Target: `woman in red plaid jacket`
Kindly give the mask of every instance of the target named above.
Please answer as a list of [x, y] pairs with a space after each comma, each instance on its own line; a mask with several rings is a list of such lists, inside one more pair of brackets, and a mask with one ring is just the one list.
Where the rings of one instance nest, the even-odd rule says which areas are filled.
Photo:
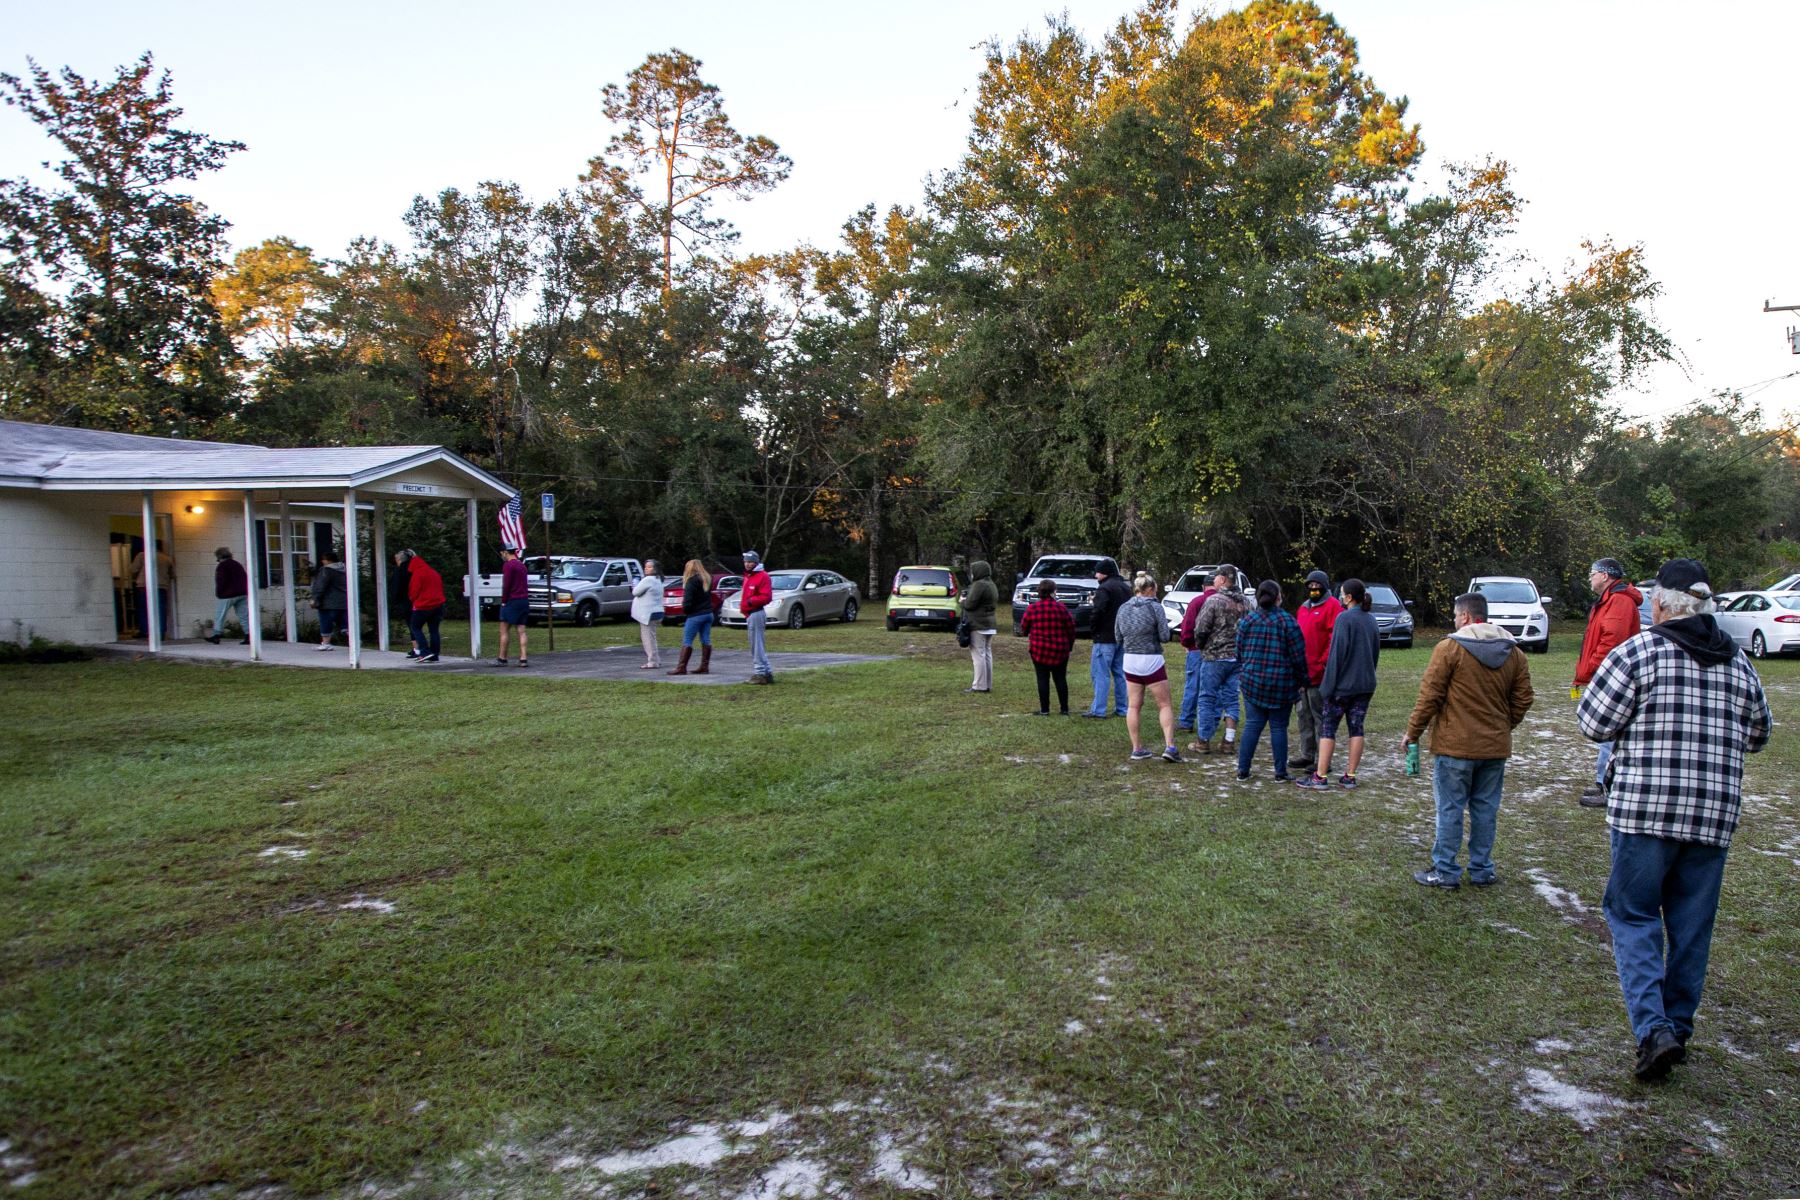
[[1049, 685], [1054, 680], [1062, 715], [1069, 715], [1066, 666], [1075, 640], [1075, 624], [1067, 608], [1055, 598], [1054, 581], [1046, 580], [1037, 585], [1038, 599], [1029, 606], [1019, 622], [1020, 628], [1029, 637], [1029, 655], [1035, 667], [1039, 705], [1036, 715], [1049, 716]]

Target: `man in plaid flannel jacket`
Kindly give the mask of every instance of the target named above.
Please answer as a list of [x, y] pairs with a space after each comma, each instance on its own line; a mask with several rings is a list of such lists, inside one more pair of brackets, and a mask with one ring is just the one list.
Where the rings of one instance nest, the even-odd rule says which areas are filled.
[[1596, 742], [1613, 740], [1607, 809], [1613, 863], [1602, 906], [1612, 932], [1618, 976], [1638, 1047], [1635, 1075], [1642, 1080], [1659, 1079], [1684, 1058], [1704, 982], [1727, 850], [1739, 819], [1744, 758], [1767, 744], [1772, 720], [1757, 672], [1713, 619], [1710, 583], [1703, 565], [1692, 559], [1673, 559], [1662, 567], [1652, 594], [1653, 628], [1628, 639], [1606, 657], [1580, 701], [1577, 714], [1582, 734]]

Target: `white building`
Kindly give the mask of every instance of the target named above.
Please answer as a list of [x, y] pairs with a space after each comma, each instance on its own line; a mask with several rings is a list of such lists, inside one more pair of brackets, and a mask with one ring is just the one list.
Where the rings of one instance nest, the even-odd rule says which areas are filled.
[[[297, 640], [296, 569], [303, 578], [322, 537], [334, 537], [346, 550], [366, 544], [377, 595], [364, 597], [361, 572], [349, 570], [350, 629], [361, 629], [361, 611], [374, 610], [381, 649], [387, 649], [385, 511], [394, 502], [460, 502], [466, 513], [468, 574], [477, 575], [477, 505], [509, 500], [513, 488], [440, 446], [281, 449], [150, 437], [0, 420], [0, 637], [33, 636], [95, 646], [144, 635], [152, 652], [162, 650], [164, 623], [174, 641], [208, 633], [216, 606], [213, 583], [216, 547], [227, 546], [252, 574], [251, 656], [260, 657], [261, 611], [279, 611], [288, 641]], [[133, 554], [155, 540], [173, 561], [173, 579], [146, 579], [142, 602], [153, 612], [140, 631], [131, 568]], [[480, 622], [471, 622], [471, 655], [480, 655]], [[157, 575], [155, 555], [145, 555], [144, 574]], [[449, 582], [459, 573], [447, 564], [436, 564]], [[359, 658], [358, 639], [352, 639], [351, 662]], [[167, 597], [167, 621], [156, 612]]]

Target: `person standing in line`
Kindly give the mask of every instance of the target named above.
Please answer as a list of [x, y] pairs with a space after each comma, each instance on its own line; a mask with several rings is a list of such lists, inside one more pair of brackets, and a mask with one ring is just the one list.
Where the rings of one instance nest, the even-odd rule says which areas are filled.
[[772, 600], [772, 583], [756, 551], [746, 551], [741, 555], [745, 574], [739, 597], [741, 610], [745, 616], [752, 660], [752, 673], [749, 683], [767, 685], [773, 683], [773, 672], [767, 657], [765, 643], [767, 620], [766, 607]]
[[516, 632], [520, 667], [529, 666], [527, 638], [530, 611], [529, 598], [529, 576], [518, 547], [506, 546], [502, 548], [503, 560], [499, 617], [500, 631], [498, 665], [507, 667], [509, 634]]
[[643, 575], [632, 587], [631, 617], [640, 624], [640, 639], [647, 660], [638, 669], [652, 670], [661, 668], [657, 635], [663, 616], [663, 597], [665, 588], [655, 560], [644, 560]]
[[215, 550], [215, 597], [218, 601], [214, 624], [214, 633], [204, 640], [216, 645], [221, 642], [226, 620], [235, 608], [241, 628], [245, 631], [240, 644], [249, 644], [250, 640], [247, 598], [249, 588], [247, 572], [242, 564], [236, 561], [228, 547], [220, 547]]
[[712, 578], [699, 559], [690, 559], [684, 566], [682, 612], [684, 618], [681, 653], [677, 666], [670, 675], [688, 675], [688, 665], [696, 637], [700, 641], [702, 653], [700, 665], [693, 674], [710, 674], [711, 630], [715, 620], [714, 597], [712, 593]]
[[412, 660], [418, 657], [417, 647], [411, 640], [411, 623], [410, 574], [402, 569], [387, 573], [389, 601], [388, 612], [391, 621], [397, 621], [410, 639], [405, 658]]
[[1498, 882], [1492, 857], [1506, 764], [1512, 750], [1512, 734], [1535, 701], [1525, 654], [1506, 630], [1488, 622], [1487, 598], [1477, 593], [1466, 593], [1454, 601], [1455, 632], [1435, 646], [1408, 723], [1403, 749], [1417, 744], [1429, 726], [1432, 731], [1433, 777], [1436, 817], [1431, 866], [1412, 875], [1420, 885], [1457, 889], [1464, 870], [1458, 865], [1467, 813], [1467, 867], [1470, 884], [1481, 888]]
[[1163, 741], [1162, 759], [1172, 763], [1183, 761], [1174, 740], [1174, 711], [1162, 647], [1171, 639], [1166, 613], [1156, 596], [1157, 580], [1144, 571], [1134, 577], [1134, 595], [1117, 610], [1115, 625], [1122, 667], [1128, 684], [1127, 730], [1132, 743], [1131, 760], [1153, 758], [1154, 752], [1143, 746], [1140, 736], [1142, 703], [1147, 692], [1156, 700]]
[[1342, 788], [1353, 789], [1358, 785], [1356, 775], [1365, 746], [1364, 720], [1377, 683], [1380, 632], [1369, 610], [1371, 602], [1361, 579], [1347, 579], [1339, 589], [1345, 608], [1334, 623], [1329, 654], [1320, 689], [1323, 697], [1316, 769], [1296, 783], [1310, 790], [1327, 789], [1339, 720], [1346, 722], [1349, 747], [1346, 771], [1337, 781]]
[[1308, 672], [1304, 639], [1298, 622], [1281, 605], [1282, 595], [1278, 582], [1266, 579], [1257, 586], [1256, 607], [1238, 622], [1237, 650], [1245, 715], [1237, 752], [1237, 779], [1248, 780], [1256, 748], [1265, 725], [1269, 731], [1275, 781], [1288, 781], [1288, 727], [1294, 702], [1305, 686]]
[[313, 574], [309, 587], [312, 605], [317, 612], [320, 632], [319, 651], [334, 650], [334, 637], [337, 632], [348, 632], [347, 609], [347, 580], [336, 550], [327, 544], [319, 549], [318, 565]]
[[1179, 631], [1178, 639], [1186, 652], [1184, 663], [1184, 682], [1182, 700], [1178, 713], [1176, 727], [1177, 732], [1193, 733], [1196, 719], [1204, 657], [1194, 639], [1194, 625], [1207, 600], [1216, 592], [1210, 579], [1206, 587], [1189, 602], [1185, 609]]
[[1314, 569], [1305, 578], [1305, 597], [1295, 615], [1306, 645], [1308, 676], [1297, 703], [1299, 722], [1295, 757], [1287, 764], [1288, 772], [1306, 778], [1315, 773], [1323, 703], [1321, 687], [1328, 658], [1333, 626], [1344, 608], [1336, 596], [1330, 594], [1329, 578], [1324, 571]]
[[[1119, 608], [1132, 598], [1130, 588], [1120, 576], [1116, 562], [1109, 557], [1101, 560], [1096, 569], [1097, 588], [1092, 599], [1090, 676], [1093, 690], [1092, 706], [1084, 715], [1090, 718], [1105, 718], [1111, 715], [1124, 716], [1128, 710], [1127, 682], [1115, 635], [1115, 620]], [[1109, 707], [1108, 694], [1111, 689], [1111, 702]]]
[[[394, 554], [396, 565], [404, 568], [408, 576], [408, 593], [411, 610], [410, 629], [418, 663], [437, 663], [441, 647], [441, 620], [446, 601], [441, 575], [411, 549], [405, 549]], [[527, 664], [521, 659], [521, 667]]]
[[[169, 601], [172, 587], [175, 581], [175, 561], [165, 550], [159, 538], [154, 548], [157, 583], [157, 602], [160, 618], [159, 622], [164, 639], [168, 638], [172, 619]], [[145, 556], [141, 548], [132, 558], [130, 567], [136, 604], [138, 636], [148, 638], [148, 600], [145, 576]]]
[[1225, 731], [1221, 751], [1228, 753], [1236, 738], [1239, 714], [1239, 665], [1236, 646], [1237, 627], [1248, 608], [1246, 598], [1237, 587], [1235, 566], [1222, 566], [1214, 577], [1214, 592], [1203, 607], [1193, 627], [1194, 639], [1202, 654], [1201, 677], [1195, 727], [1196, 739], [1189, 748], [1203, 756], [1213, 753], [1212, 738], [1222, 720]]
[[[1574, 690], [1578, 691], [1589, 684], [1602, 662], [1613, 649], [1640, 631], [1639, 606], [1643, 599], [1641, 591], [1625, 580], [1624, 566], [1614, 558], [1600, 558], [1590, 566], [1588, 584], [1598, 598], [1590, 612], [1573, 680]], [[1584, 807], [1604, 808], [1606, 804], [1607, 770], [1613, 749], [1609, 741], [1598, 745], [1593, 783], [1581, 793], [1577, 803]]]
[[970, 564], [970, 583], [959, 602], [969, 626], [971, 656], [973, 668], [973, 683], [966, 691], [973, 693], [991, 692], [992, 672], [992, 644], [997, 632], [996, 613], [998, 601], [998, 590], [992, 579], [991, 565], [984, 561], [976, 561]]
[[1634, 1075], [1643, 1082], [1661, 1078], [1685, 1058], [1705, 980], [1726, 857], [1740, 817], [1745, 756], [1762, 750], [1770, 737], [1771, 715], [1766, 693], [1753, 666], [1713, 618], [1710, 581], [1703, 565], [1692, 559], [1673, 559], [1660, 568], [1651, 596], [1653, 626], [1627, 640], [1604, 659], [1576, 709], [1580, 730], [1589, 740], [1614, 742], [1606, 814], [1610, 828], [1611, 870], [1603, 900], [1622, 994], [1638, 1046]]
[[1048, 716], [1050, 687], [1054, 682], [1062, 716], [1069, 716], [1067, 669], [1075, 638], [1075, 624], [1066, 606], [1055, 598], [1055, 583], [1044, 579], [1037, 587], [1038, 599], [1028, 606], [1020, 621], [1020, 630], [1027, 635], [1029, 654], [1034, 665], [1039, 703], [1038, 716]]

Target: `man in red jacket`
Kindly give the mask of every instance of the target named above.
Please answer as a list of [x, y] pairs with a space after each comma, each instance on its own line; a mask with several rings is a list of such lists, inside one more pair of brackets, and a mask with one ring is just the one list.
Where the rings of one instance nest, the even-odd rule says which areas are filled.
[[745, 616], [752, 658], [752, 674], [749, 682], [753, 684], [773, 684], [773, 673], [766, 654], [765, 637], [767, 620], [766, 607], [772, 600], [772, 586], [770, 577], [762, 565], [759, 555], [754, 551], [744, 551], [742, 557], [745, 575], [739, 599], [741, 610]]
[[446, 601], [441, 575], [409, 548], [394, 555], [396, 564], [408, 572], [408, 593], [411, 604], [410, 630], [419, 663], [434, 663], [439, 661], [441, 620]]
[[[1625, 579], [1625, 569], [1617, 559], [1601, 558], [1592, 564], [1588, 577], [1589, 587], [1599, 597], [1590, 612], [1574, 677], [1574, 689], [1584, 689], [1612, 650], [1640, 631], [1639, 605], [1642, 601], [1642, 593]], [[1581, 806], [1604, 808], [1607, 803], [1607, 773], [1613, 749], [1612, 741], [1599, 743], [1594, 782], [1582, 792], [1578, 802]]]
[[1329, 578], [1323, 570], [1314, 570], [1306, 576], [1303, 600], [1295, 615], [1303, 636], [1308, 676], [1297, 706], [1299, 721], [1299, 739], [1288, 743], [1294, 750], [1287, 765], [1288, 774], [1306, 778], [1316, 771], [1318, 745], [1323, 705], [1321, 689], [1335, 623], [1344, 608], [1336, 596], [1330, 594]]

